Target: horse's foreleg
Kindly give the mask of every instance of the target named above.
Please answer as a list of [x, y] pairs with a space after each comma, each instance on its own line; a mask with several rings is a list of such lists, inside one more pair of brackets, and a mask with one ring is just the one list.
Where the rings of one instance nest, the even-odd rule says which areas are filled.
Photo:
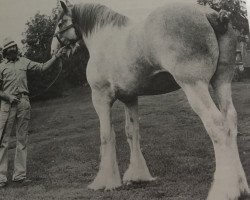
[[242, 168], [238, 152], [236, 137], [235, 133], [231, 130], [227, 120], [225, 116], [218, 109], [215, 105], [209, 93], [208, 88], [208, 84], [201, 82], [197, 82], [194, 84], [181, 84], [183, 89], [187, 96], [189, 102], [194, 111], [198, 114], [202, 121], [213, 143], [215, 153], [216, 165], [216, 170], [214, 176], [214, 181], [211, 189], [208, 196], [208, 200], [234, 200], [238, 199], [248, 191], [247, 185], [243, 185], [246, 179], [244, 173], [242, 173]]
[[123, 180], [123, 182], [128, 183], [135, 181], [149, 181], [154, 180], [149, 171], [142, 153], [140, 147], [139, 123], [138, 118], [138, 98], [136, 97], [133, 101], [129, 101], [131, 102], [125, 104], [125, 117], [126, 123], [125, 128], [128, 144], [129, 142], [130, 150], [130, 163], [128, 168], [124, 175]]
[[109, 95], [104, 94], [97, 91], [92, 91], [92, 99], [94, 107], [99, 117], [100, 123], [100, 133], [101, 141], [100, 154], [101, 160], [98, 173], [92, 184], [91, 183], [88, 187], [95, 190], [100, 189], [110, 190], [121, 186], [121, 180], [116, 158], [115, 135], [111, 122], [111, 112], [112, 100]]

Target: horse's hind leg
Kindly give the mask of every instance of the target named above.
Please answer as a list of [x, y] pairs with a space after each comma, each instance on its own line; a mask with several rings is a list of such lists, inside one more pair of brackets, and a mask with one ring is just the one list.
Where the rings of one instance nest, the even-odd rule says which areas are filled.
[[128, 103], [125, 103], [125, 117], [126, 123], [125, 128], [128, 144], [129, 142], [130, 150], [130, 162], [129, 167], [125, 173], [123, 178], [123, 182], [128, 183], [135, 181], [149, 181], [154, 180], [149, 171], [144, 158], [141, 151], [140, 146], [140, 141], [139, 143], [140, 138], [139, 131], [138, 110], [138, 98], [136, 97]]
[[[235, 152], [231, 155], [237, 155], [235, 158], [235, 162], [230, 164], [236, 169], [230, 173], [235, 173], [235, 179], [239, 181], [231, 180], [232, 185], [230, 186], [238, 189], [242, 196], [243, 195], [249, 194], [249, 190], [248, 185], [246, 178], [240, 159], [238, 155], [237, 138], [237, 114], [234, 107], [232, 100], [231, 89], [231, 83], [224, 80], [220, 80], [219, 76], [217, 79], [213, 79], [212, 84], [213, 88], [214, 88], [219, 105], [219, 108], [229, 127], [229, 131], [228, 134], [230, 134], [232, 145], [233, 151]], [[210, 199], [214, 199], [216, 196], [218, 192], [222, 192], [220, 190], [226, 186], [215, 180], [215, 182], [212, 187], [211, 191], [209, 195]], [[225, 166], [221, 165], [219, 169], [219, 166], [215, 173], [215, 178], [220, 179], [218, 180], [223, 180], [224, 176], [228, 175], [223, 173], [229, 173], [225, 171]], [[229, 187], [228, 183], [226, 187]]]
[[214, 181], [212, 187], [208, 196], [208, 200], [234, 200], [239, 199], [242, 194], [246, 193], [248, 189], [246, 184], [243, 188], [241, 183], [245, 181], [245, 175], [238, 172], [242, 172], [242, 168], [238, 152], [236, 137], [234, 133], [230, 129], [229, 123], [223, 113], [218, 110], [211, 97], [208, 90], [208, 83], [200, 81], [190, 84], [178, 81], [186, 94], [189, 102], [194, 111], [198, 114], [202, 121], [213, 143], [215, 155], [216, 163], [216, 170], [214, 176]]
[[[237, 114], [234, 107], [232, 99], [231, 88], [231, 77], [233, 76], [233, 72], [221, 70], [226, 67], [222, 64], [219, 64], [217, 73], [214, 77], [211, 83], [214, 89], [216, 96], [218, 100], [219, 108], [223, 116], [226, 120], [229, 127], [229, 133], [231, 136], [233, 147], [235, 152], [233, 153], [238, 155], [237, 138], [237, 132], [238, 134], [237, 125]], [[244, 171], [241, 164], [239, 156], [237, 156], [236, 159], [237, 162], [234, 163], [235, 170], [234, 172], [239, 182], [237, 186], [242, 194], [242, 195], [249, 194], [249, 190], [248, 185]], [[214, 199], [215, 195], [219, 192], [221, 187], [226, 187], [221, 185], [217, 182], [219, 184], [214, 184], [209, 196], [210, 196], [210, 199]], [[222, 166], [221, 165], [222, 169], [218, 169], [216, 172], [215, 177], [219, 177], [221, 180], [223, 177], [222, 172], [224, 171], [224, 167]], [[222, 72], [221, 74], [218, 72]]]
[[211, 81], [211, 84], [216, 94], [216, 96], [218, 100], [220, 110], [227, 120], [229, 124], [230, 128], [230, 129], [234, 135], [237, 135], [237, 114], [234, 107], [232, 100], [231, 88], [231, 84], [233, 77], [234, 73], [235, 59], [235, 47], [236, 43], [234, 38], [233, 37], [232, 29], [229, 26], [229, 29], [227, 33], [223, 35], [219, 35], [217, 38], [220, 51], [217, 68], [215, 73]]
[[[237, 139], [237, 132], [238, 134], [237, 125], [237, 114], [233, 104], [232, 98], [231, 85], [232, 80], [234, 73], [235, 51], [235, 40], [232, 39], [232, 33], [230, 28], [227, 33], [223, 35], [218, 37], [218, 42], [220, 50], [220, 55], [219, 57], [217, 69], [211, 81], [211, 83], [215, 92], [216, 96], [218, 100], [219, 108], [223, 116], [226, 120], [229, 127], [231, 137], [233, 142], [235, 154], [239, 155], [238, 154]], [[245, 174], [240, 161], [239, 156], [237, 156], [237, 161], [234, 166], [236, 168], [235, 172], [237, 177], [239, 180], [239, 189], [241, 193], [249, 193], [249, 190]], [[214, 184], [209, 196], [213, 199], [222, 186]], [[223, 178], [220, 174], [219, 169], [215, 177]], [[220, 170], [223, 171], [223, 169]]]
[[100, 92], [96, 90], [92, 90], [92, 99], [94, 107], [98, 115], [100, 122], [100, 133], [101, 141], [100, 154], [101, 160], [98, 173], [96, 177], [92, 183], [88, 187], [95, 190], [100, 189], [110, 190], [121, 186], [121, 180], [116, 158], [115, 135], [111, 122], [111, 107], [113, 103], [113, 99], [112, 99], [110, 94], [106, 94], [105, 92]]

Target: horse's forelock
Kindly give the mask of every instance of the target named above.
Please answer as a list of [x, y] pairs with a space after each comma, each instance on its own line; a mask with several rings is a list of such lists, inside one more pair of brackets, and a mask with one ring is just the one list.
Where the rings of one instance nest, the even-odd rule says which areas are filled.
[[85, 34], [86, 35], [90, 34], [95, 28], [97, 26], [101, 27], [106, 25], [110, 25], [119, 27], [124, 26], [128, 23], [128, 18], [114, 11], [103, 5], [99, 4], [94, 4], [88, 3], [90, 4], [79, 4], [75, 5], [72, 9], [72, 18], [74, 22], [78, 24], [80, 28]]

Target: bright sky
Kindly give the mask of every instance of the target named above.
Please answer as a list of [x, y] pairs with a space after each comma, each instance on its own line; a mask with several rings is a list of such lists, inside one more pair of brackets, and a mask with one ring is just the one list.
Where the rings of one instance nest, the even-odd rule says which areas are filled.
[[[53, 7], [54, 9], [57, 4], [57, 0], [0, 0], [0, 45], [4, 37], [10, 36], [15, 39], [18, 44], [21, 44], [21, 39], [23, 38], [22, 34], [25, 30], [25, 23], [31, 18], [39, 11], [41, 14], [45, 14], [50, 15]], [[69, 0], [72, 4], [80, 2], [98, 2], [106, 5], [111, 8], [136, 20], [140, 20], [153, 9], [162, 5], [167, 1], [165, 0], [91, 0]]]
[[[50, 15], [52, 10], [57, 4], [57, 0], [0, 0], [0, 45], [4, 37], [10, 36], [15, 39], [18, 44], [21, 44], [22, 34], [25, 30], [25, 23], [31, 18], [39, 11], [41, 14], [45, 14]], [[98, 2], [104, 4], [118, 12], [119, 12], [128, 16], [135, 20], [139, 20], [141, 19], [152, 10], [162, 5], [168, 1], [177, 1], [175, 0], [69, 0], [72, 4], [80, 2]], [[185, 1], [197, 1], [195, 0], [182, 0]]]

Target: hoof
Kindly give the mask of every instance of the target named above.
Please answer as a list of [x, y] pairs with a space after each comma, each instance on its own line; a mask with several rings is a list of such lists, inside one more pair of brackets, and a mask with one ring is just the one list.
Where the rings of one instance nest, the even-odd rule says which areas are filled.
[[207, 199], [208, 200], [213, 200], [217, 199], [222, 200], [248, 200], [250, 196], [250, 191], [248, 187], [249, 186], [241, 187], [233, 187], [230, 189], [226, 187], [226, 188], [221, 186], [221, 187], [214, 185], [212, 190], [211, 190]]
[[108, 191], [110, 190], [114, 190], [120, 187], [122, 185], [120, 184], [106, 184], [108, 185], [99, 184], [94, 182], [88, 185], [88, 188], [96, 191], [97, 190], [104, 190]]
[[103, 190], [113, 190], [121, 186], [121, 181], [120, 176], [118, 173], [116, 177], [114, 174], [112, 178], [112, 176], [108, 176], [104, 173], [98, 173], [97, 177], [96, 177], [92, 183], [88, 185], [89, 190], [90, 189], [97, 190], [105, 189]]
[[132, 167], [128, 167], [130, 168], [125, 172], [123, 179], [123, 183], [127, 184], [128, 185], [132, 183], [133, 182], [138, 182], [153, 181], [157, 179], [153, 177], [152, 177], [147, 168], [143, 170], [141, 169], [136, 169]]

